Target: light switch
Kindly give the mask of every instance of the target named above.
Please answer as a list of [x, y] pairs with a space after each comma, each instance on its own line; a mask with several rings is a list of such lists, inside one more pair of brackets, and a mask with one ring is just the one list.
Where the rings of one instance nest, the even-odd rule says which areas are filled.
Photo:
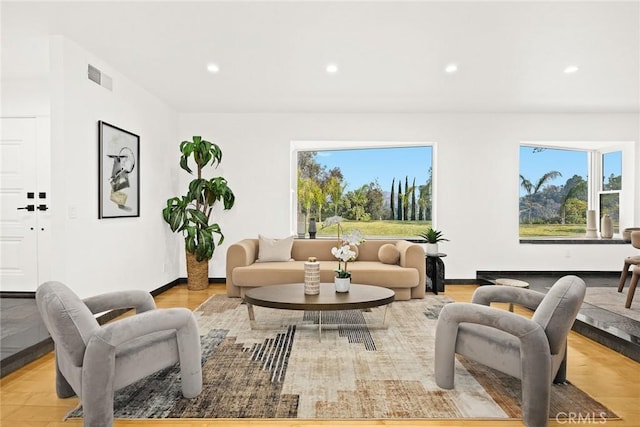
[[78, 215], [77, 206], [73, 205], [72, 205], [68, 207], [68, 218], [71, 219], [77, 219]]

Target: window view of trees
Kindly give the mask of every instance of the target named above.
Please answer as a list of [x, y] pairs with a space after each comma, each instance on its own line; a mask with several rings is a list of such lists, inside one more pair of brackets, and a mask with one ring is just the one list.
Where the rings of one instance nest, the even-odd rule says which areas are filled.
[[[411, 171], [411, 175], [407, 174], [408, 170], [403, 164], [387, 163], [381, 154], [379, 163], [368, 159], [370, 181], [352, 188], [346, 175], [349, 171], [337, 166], [329, 167], [322, 161], [318, 151], [298, 151], [298, 183], [297, 188], [299, 233], [308, 226], [311, 217], [321, 224], [323, 220], [331, 216], [339, 216], [343, 218], [342, 228], [346, 231], [357, 228], [366, 236], [408, 237], [416, 236], [430, 226], [432, 208], [431, 147], [410, 147], [414, 149], [419, 148], [430, 154], [424, 157], [424, 165], [418, 172]], [[336, 235], [336, 227], [328, 227], [325, 231], [320, 224], [317, 235]], [[323, 153], [327, 155], [338, 156], [348, 151], [374, 151], [366, 149], [358, 150], [337, 150]], [[392, 176], [388, 182], [380, 182], [380, 175], [384, 177]], [[376, 151], [390, 150], [401, 151], [404, 148], [385, 148]], [[384, 168], [383, 175], [380, 168]]]
[[545, 147], [520, 146], [520, 196], [519, 200], [520, 222], [520, 237], [583, 237], [586, 233], [586, 209], [597, 209], [588, 205], [588, 197], [590, 185], [601, 192], [599, 214], [610, 214], [616, 227], [619, 220], [619, 202], [618, 191], [603, 191], [610, 189], [620, 189], [621, 174], [620, 165], [607, 168], [601, 165], [603, 172], [609, 170], [609, 175], [603, 178], [602, 182], [589, 182], [588, 177], [589, 161], [588, 150], [567, 150]]
[[613, 229], [614, 233], [619, 233], [620, 203], [620, 193], [622, 189], [622, 178], [621, 174], [622, 156], [621, 150], [605, 153], [601, 157], [602, 161], [602, 187], [599, 193], [599, 206], [601, 215], [607, 214], [611, 216], [613, 224]]

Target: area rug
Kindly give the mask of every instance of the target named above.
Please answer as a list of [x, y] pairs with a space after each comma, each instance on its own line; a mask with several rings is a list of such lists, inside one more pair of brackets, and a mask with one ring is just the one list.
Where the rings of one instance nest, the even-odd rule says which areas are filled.
[[[389, 309], [390, 325], [388, 329], [375, 329], [357, 325], [366, 321], [370, 324], [381, 323], [384, 307], [361, 311], [325, 312], [322, 319], [323, 324], [335, 323], [335, 330], [323, 330], [321, 337], [314, 325], [317, 321], [317, 313], [282, 310], [255, 307], [256, 322], [263, 326], [280, 323], [284, 326], [263, 330], [250, 330], [247, 309], [240, 299], [214, 295], [195, 311], [202, 337], [204, 389], [199, 397], [189, 400], [181, 397], [178, 367], [169, 368], [117, 392], [114, 409], [116, 418], [287, 418], [310, 419], [494, 419], [521, 418], [520, 384], [518, 380], [465, 360], [456, 360], [455, 390], [442, 390], [435, 383], [433, 372], [434, 338], [437, 317], [443, 305], [452, 301], [444, 296], [429, 296], [422, 300], [394, 302]], [[575, 387], [570, 385], [553, 385], [551, 419], [558, 414], [595, 414], [607, 418], [616, 418], [615, 414]], [[70, 416], [82, 416], [80, 409]]]
[[616, 287], [587, 287], [584, 303], [592, 305], [619, 315], [638, 321], [640, 321], [640, 291], [635, 297], [630, 308], [625, 308], [626, 299], [628, 294], [629, 286], [627, 283], [622, 292], [618, 292]]

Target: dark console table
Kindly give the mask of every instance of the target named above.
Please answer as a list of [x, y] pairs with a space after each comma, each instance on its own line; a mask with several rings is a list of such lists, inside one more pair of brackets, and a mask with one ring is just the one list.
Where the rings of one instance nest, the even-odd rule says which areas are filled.
[[444, 253], [439, 253], [435, 254], [426, 254], [425, 258], [426, 262], [426, 275], [431, 281], [431, 287], [429, 287], [427, 282], [426, 290], [435, 293], [433, 294], [438, 294], [438, 292], [444, 292], [445, 288], [445, 266], [442, 258], [448, 256]]

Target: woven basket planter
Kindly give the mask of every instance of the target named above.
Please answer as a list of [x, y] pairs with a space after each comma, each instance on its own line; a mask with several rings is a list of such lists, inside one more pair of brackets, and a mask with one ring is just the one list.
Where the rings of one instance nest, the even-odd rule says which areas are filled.
[[208, 261], [204, 261], [198, 262], [194, 254], [186, 252], [187, 272], [187, 286], [189, 290], [202, 290], [207, 288], [209, 283], [208, 276]]

